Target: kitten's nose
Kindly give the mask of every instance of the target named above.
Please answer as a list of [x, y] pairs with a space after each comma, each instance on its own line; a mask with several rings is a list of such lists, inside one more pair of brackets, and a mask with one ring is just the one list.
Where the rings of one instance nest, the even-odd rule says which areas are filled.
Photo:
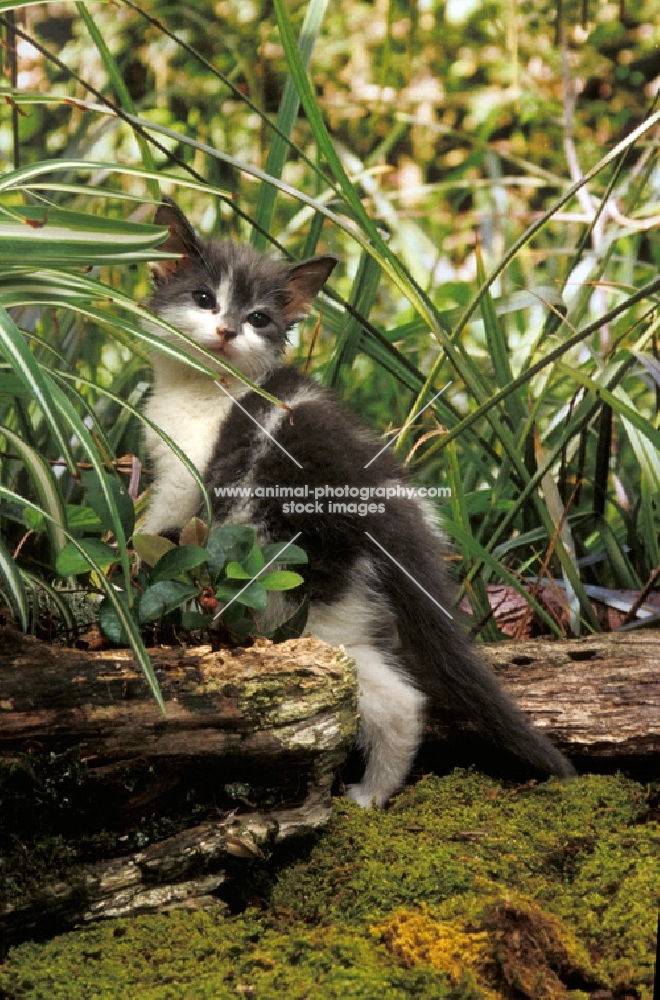
[[221, 349], [225, 346], [226, 342], [230, 341], [236, 338], [237, 332], [233, 330], [218, 327], [216, 332], [220, 341]]

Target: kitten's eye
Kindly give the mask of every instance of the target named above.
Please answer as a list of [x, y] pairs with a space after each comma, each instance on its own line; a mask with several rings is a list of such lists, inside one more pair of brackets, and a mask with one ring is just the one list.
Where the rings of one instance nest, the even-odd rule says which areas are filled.
[[271, 324], [271, 317], [262, 312], [256, 311], [251, 313], [247, 316], [247, 320], [254, 328], [261, 329]]
[[210, 292], [203, 290], [196, 290], [192, 292], [193, 300], [198, 307], [205, 310], [212, 310], [216, 308], [216, 300], [214, 295]]

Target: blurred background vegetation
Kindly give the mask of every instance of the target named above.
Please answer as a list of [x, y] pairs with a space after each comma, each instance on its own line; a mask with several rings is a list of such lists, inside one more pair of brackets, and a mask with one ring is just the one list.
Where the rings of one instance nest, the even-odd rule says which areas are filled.
[[[413, 420], [395, 447], [421, 484], [451, 487], [452, 497], [437, 506], [458, 553], [452, 560], [482, 637], [586, 631], [649, 618], [659, 558], [657, 497], [660, 486], [657, 331], [660, 195], [657, 100], [660, 83], [660, 4], [655, 0], [548, 2], [544, 0], [332, 0], [192, 0], [183, 6], [169, 0], [30, 4], [1, 1], [5, 40], [0, 121], [0, 241], [0, 304], [6, 309], [0, 395], [2, 514], [2, 586], [8, 606], [35, 629], [40, 603], [67, 620], [61, 596], [78, 585], [55, 570], [57, 553], [71, 537], [93, 558], [90, 536], [119, 547], [110, 568], [97, 562], [90, 584], [111, 599], [108, 574], [128, 592], [129, 535], [107, 482], [115, 477], [142, 507], [149, 477], [129, 456], [143, 457], [141, 419], [121, 402], [138, 409], [150, 378], [137, 307], [149, 293], [148, 257], [160, 238], [149, 226], [160, 193], [173, 196], [202, 232], [233, 236], [295, 258], [332, 250], [342, 259], [318, 311], [292, 340], [291, 359], [331, 386], [378, 432], [391, 435]], [[74, 508], [96, 509], [74, 472], [81, 461], [105, 484], [108, 517], [99, 524]], [[446, 392], [416, 418], [416, 413], [446, 384]]]

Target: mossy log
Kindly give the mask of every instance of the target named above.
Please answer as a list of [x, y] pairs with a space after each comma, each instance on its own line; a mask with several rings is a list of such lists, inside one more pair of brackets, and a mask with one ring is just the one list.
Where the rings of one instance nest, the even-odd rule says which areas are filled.
[[355, 727], [356, 682], [347, 657], [311, 637], [274, 646], [263, 639], [252, 647], [212, 652], [210, 645], [188, 649], [159, 648], [151, 651], [151, 658], [166, 707], [166, 716], [159, 711], [144, 677], [128, 650], [86, 652], [40, 643], [17, 632], [1, 632], [0, 637], [0, 759], [11, 757], [31, 744], [57, 753], [76, 744], [85, 756], [109, 772], [120, 763], [133, 759], [200, 758], [240, 754], [242, 759], [260, 762], [266, 757], [273, 761], [346, 742]]
[[[0, 761], [10, 760], [32, 748], [56, 754], [77, 746], [89, 767], [97, 767], [108, 781], [114, 770], [138, 762], [241, 760], [239, 784], [250, 767], [279, 769], [292, 757], [307, 759], [314, 750], [343, 753], [355, 732], [356, 682], [347, 657], [310, 637], [274, 646], [262, 639], [251, 648], [212, 652], [209, 646], [181, 649], [161, 648], [150, 651], [166, 706], [166, 718], [158, 710], [144, 678], [128, 650], [84, 652], [38, 642], [15, 631], [0, 631]], [[651, 631], [606, 634], [573, 640], [529, 640], [491, 644], [481, 648], [506, 689], [540, 729], [565, 750], [590, 758], [660, 753], [660, 636]], [[449, 735], [465, 724], [439, 708], [432, 731]]]
[[16, 632], [0, 632], [0, 874], [0, 929], [11, 938], [46, 932], [75, 921], [205, 904], [238, 859], [263, 859], [280, 841], [314, 831], [329, 820], [333, 777], [355, 740], [357, 684], [352, 660], [311, 637], [278, 645], [258, 641], [251, 649], [212, 652], [210, 647], [152, 650], [152, 661], [166, 706], [166, 717], [157, 707], [142, 674], [128, 651], [83, 652], [39, 643]]
[[[0, 929], [13, 937], [98, 917], [203, 905], [236, 865], [265, 858], [277, 842], [318, 829], [329, 818], [333, 777], [355, 739], [357, 683], [348, 657], [309, 637], [277, 646], [262, 641], [250, 649], [212, 652], [210, 647], [153, 650], [152, 660], [168, 712], [161, 715], [129, 651], [82, 652], [39, 643], [13, 631], [0, 634], [0, 867], [10, 889], [0, 888]], [[646, 631], [562, 642], [528, 641], [487, 646], [486, 653], [505, 686], [534, 721], [563, 749], [581, 758], [649, 755], [660, 752], [660, 640]], [[431, 725], [433, 735], [455, 735], [462, 724], [442, 711]], [[12, 858], [11, 842], [19, 846]]]

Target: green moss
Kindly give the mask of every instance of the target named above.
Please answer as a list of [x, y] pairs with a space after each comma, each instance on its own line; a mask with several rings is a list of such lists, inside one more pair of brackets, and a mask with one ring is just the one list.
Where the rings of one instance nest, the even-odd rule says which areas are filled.
[[446, 777], [426, 779], [405, 790], [387, 810], [366, 812], [344, 800], [338, 800], [332, 822], [307, 855], [280, 870], [260, 910], [226, 918], [219, 910], [112, 922], [68, 934], [42, 945], [25, 944], [12, 950], [0, 973], [0, 987], [16, 998], [147, 998], [151, 1000], [253, 996], [260, 998], [412, 998], [464, 1000], [585, 998], [598, 982], [607, 988], [628, 985], [650, 1000], [656, 911], [660, 887], [658, 824], [649, 820], [644, 788], [621, 777], [588, 776], [571, 782], [508, 788], [475, 773], [458, 771]]
[[[480, 775], [458, 771], [444, 778], [430, 778], [406, 789], [386, 811], [365, 813], [344, 799], [338, 804], [333, 820], [311, 856], [283, 873], [273, 891], [273, 902], [303, 920], [361, 924], [381, 922], [399, 908], [412, 909], [426, 903], [438, 918], [472, 920], [476, 927], [483, 926], [485, 904], [496, 905], [507, 892], [558, 916], [573, 941], [570, 950], [590, 956], [594, 976], [606, 984], [634, 984], [644, 996], [650, 996], [654, 950], [655, 916], [660, 895], [659, 824], [645, 821], [647, 810], [645, 791], [640, 785], [620, 777], [590, 775], [570, 782], [552, 781], [510, 790]], [[589, 962], [580, 963], [587, 975]]]
[[75, 1000], [92, 997], [131, 1000], [137, 997], [152, 1000], [205, 1000], [255, 995], [261, 1000], [280, 995], [289, 999], [313, 997], [405, 1000], [408, 996], [457, 1000], [483, 1000], [481, 992], [461, 993], [447, 987], [445, 976], [429, 968], [405, 969], [389, 957], [385, 949], [367, 935], [357, 936], [334, 928], [312, 929], [252, 912], [231, 920], [223, 920], [220, 910], [144, 917], [97, 926], [55, 939], [46, 946], [27, 944], [15, 950], [9, 965], [0, 971], [0, 985], [13, 996], [47, 1000]]

